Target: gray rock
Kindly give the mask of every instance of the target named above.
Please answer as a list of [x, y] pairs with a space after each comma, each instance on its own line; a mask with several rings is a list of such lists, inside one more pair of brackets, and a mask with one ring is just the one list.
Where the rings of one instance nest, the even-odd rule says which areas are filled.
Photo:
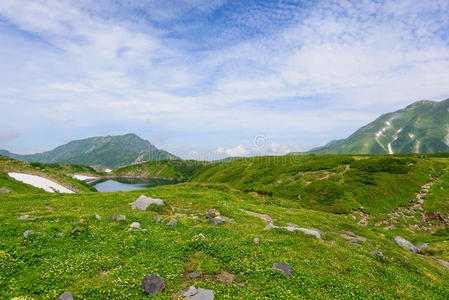
[[272, 223], [270, 223], [265, 227], [266, 231], [268, 229], [274, 228], [272, 229], [285, 229], [289, 231], [300, 231], [308, 235], [314, 235], [316, 238], [321, 239], [321, 237], [320, 233], [316, 230], [309, 229], [297, 227], [290, 226], [284, 227], [277, 226]]
[[26, 230], [23, 235], [26, 239], [29, 235], [33, 234], [35, 233], [31, 230]]
[[170, 226], [176, 226], [178, 222], [176, 219], [173, 219], [171, 220], [165, 225]]
[[286, 276], [288, 277], [291, 275], [292, 271], [292, 266], [287, 264], [281, 263], [274, 263], [271, 269], [273, 271], [278, 271], [282, 273]]
[[72, 231], [73, 234], [81, 232], [78, 228], [74, 228]]
[[391, 238], [392, 241], [397, 244], [401, 246], [406, 248], [416, 254], [417, 253], [419, 253], [419, 250], [411, 243], [403, 238], [399, 236], [395, 236]]
[[140, 229], [140, 223], [136, 222], [132, 222], [134, 223], [131, 223], [130, 228], [139, 229]]
[[95, 213], [95, 218], [100, 221], [101, 219], [100, 215], [96, 214]]
[[211, 218], [210, 217], [209, 221], [213, 226], [217, 226], [218, 224], [218, 223], [215, 219]]
[[3, 188], [0, 188], [0, 194], [12, 193], [11, 192], [11, 191], [5, 187], [1, 187]]
[[260, 245], [260, 242], [259, 237], [258, 239], [257, 237], [253, 239], [253, 242], [257, 244], [258, 245]]
[[150, 197], [147, 197], [143, 195], [141, 195], [137, 200], [131, 203], [128, 203], [131, 205], [132, 209], [137, 209], [143, 211], [144, 211], [148, 208], [147, 207], [153, 204], [160, 206], [162, 206], [166, 204], [160, 199], [154, 199]]
[[434, 260], [442, 264], [448, 268], [449, 268], [449, 262], [439, 259], [435, 258], [431, 258]]
[[63, 235], [63, 233], [61, 232], [56, 234], [58, 235], [56, 236], [58, 236], [62, 237]]
[[216, 217], [215, 219], [218, 225], [219, 224], [224, 224], [226, 223], [226, 219], [224, 217], [218, 216], [220, 217]]
[[357, 242], [359, 241], [357, 240], [349, 240], [348, 243], [349, 243], [356, 246], [363, 246]]
[[427, 243], [422, 243], [424, 244], [421, 244], [415, 247], [417, 248], [420, 253], [421, 251], [421, 250], [429, 246], [428, 245]]
[[184, 299], [199, 300], [213, 300], [214, 298], [214, 294], [213, 290], [207, 290], [199, 288], [195, 288], [194, 286], [191, 286], [188, 291], [187, 290], [184, 294]]
[[68, 291], [69, 292], [65, 292], [57, 296], [57, 299], [68, 300], [72, 300], [74, 299], [72, 293]]
[[211, 219], [215, 218], [217, 216], [215, 214], [211, 213], [207, 213], [206, 216], [206, 218]]
[[127, 218], [123, 215], [119, 215], [118, 217], [117, 215], [116, 221], [125, 221], [126, 219]]
[[31, 216], [27, 215], [24, 215], [20, 216], [16, 219], [21, 220], [25, 220], [29, 218]]
[[191, 273], [190, 273], [186, 276], [190, 279], [194, 279], [199, 277], [203, 274], [200, 272], [193, 272]]
[[377, 255], [383, 257], [384, 257], [384, 254], [381, 252], [377, 250], [375, 250], [371, 252], [368, 254], [373, 255]]
[[142, 281], [142, 288], [144, 292], [144, 293], [149, 294], [155, 297], [157, 293], [161, 293], [164, 291], [165, 287], [165, 279], [153, 273], [153, 274], [146, 275]]
[[159, 223], [161, 221], [162, 217], [159, 215], [157, 215], [155, 221], [157, 223]]
[[112, 215], [106, 219], [108, 220], [106, 221], [115, 221], [117, 219], [117, 215], [114, 214]]

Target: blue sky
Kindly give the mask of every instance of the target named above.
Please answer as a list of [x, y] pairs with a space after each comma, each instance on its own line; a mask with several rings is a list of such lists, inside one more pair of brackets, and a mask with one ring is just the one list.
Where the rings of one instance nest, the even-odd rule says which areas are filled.
[[186, 158], [206, 158], [210, 156], [252, 155], [261, 153], [276, 154], [306, 150], [334, 139], [344, 138], [382, 113], [398, 109], [412, 102], [424, 99], [441, 100], [449, 97], [449, 0], [417, 0], [382, 1], [378, 0], [231, 1], [211, 0], [159, 1], [129, 0], [123, 1], [1, 0], [0, 8], [0, 147], [18, 153], [31, 153], [49, 150], [72, 139], [135, 132], [160, 147]]

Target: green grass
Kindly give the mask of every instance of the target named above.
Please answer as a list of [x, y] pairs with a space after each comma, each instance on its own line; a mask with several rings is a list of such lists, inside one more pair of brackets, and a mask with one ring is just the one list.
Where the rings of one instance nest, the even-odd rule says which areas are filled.
[[[144, 194], [164, 199], [175, 211], [165, 211], [163, 218], [169, 221], [172, 213], [188, 214], [178, 218], [179, 224], [175, 227], [154, 223], [157, 212], [132, 210], [128, 204], [143, 192], [100, 193], [68, 195], [8, 195], [2, 198], [0, 221], [8, 226], [0, 226], [0, 295], [6, 299], [21, 296], [50, 299], [66, 290], [71, 290], [76, 298], [99, 299], [110, 298], [119, 299], [144, 297], [140, 287], [143, 275], [154, 272], [166, 278], [167, 288], [161, 298], [171, 299], [178, 291], [191, 285], [214, 290], [216, 298], [275, 298], [279, 299], [300, 298], [449, 298], [449, 273], [429, 258], [415, 255], [391, 243], [387, 236], [359, 227], [343, 216], [285, 206], [287, 203], [272, 204], [267, 196], [253, 195], [231, 190], [219, 190], [197, 184], [181, 184], [147, 190]], [[265, 221], [243, 213], [241, 209], [269, 214], [280, 227], [291, 221], [304, 228], [317, 228], [325, 232], [322, 240], [296, 232], [280, 230], [264, 230]], [[235, 219], [237, 224], [228, 223], [217, 227], [212, 226], [203, 215], [213, 207], [222, 214]], [[350, 245], [337, 234], [350, 230], [370, 239], [361, 247]], [[227, 285], [214, 277], [223, 270], [236, 274], [245, 286]], [[283, 262], [293, 265], [293, 275], [288, 278], [269, 269], [274, 262]], [[138, 221], [148, 232], [128, 232], [127, 228], [132, 221]], [[124, 222], [106, 222], [106, 218], [113, 214], [124, 214], [128, 219]], [[200, 270], [204, 276], [190, 281], [184, 274]], [[386, 257], [380, 258], [369, 254], [378, 244]], [[35, 220], [16, 220], [22, 214], [43, 216]], [[25, 240], [22, 233], [29, 229], [36, 232]], [[252, 242], [254, 237], [260, 238], [260, 246]], [[45, 205], [50, 205], [55, 211], [46, 212]], [[72, 235], [71, 230], [76, 227], [82, 231]], [[97, 221], [93, 214], [100, 214], [103, 220]], [[86, 220], [76, 226], [72, 222], [81, 219]], [[108, 271], [107, 275], [100, 275], [100, 270]], [[57, 236], [57, 232], [64, 232], [64, 237]], [[198, 220], [189, 215], [199, 215]]]

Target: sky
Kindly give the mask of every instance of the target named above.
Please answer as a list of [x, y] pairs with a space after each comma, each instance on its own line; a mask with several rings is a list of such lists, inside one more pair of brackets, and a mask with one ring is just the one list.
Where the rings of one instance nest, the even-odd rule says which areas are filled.
[[72, 140], [96, 136], [135, 133], [160, 147], [184, 158], [206, 158], [210, 156], [247, 156], [259, 154], [283, 154], [293, 151], [303, 151], [349, 135], [381, 114], [399, 109], [418, 100], [444, 100], [449, 96], [449, 0], [324, 0], [273, 1], [226, 0], [91, 0], [68, 1], [64, 0], [1, 0], [0, 6], [0, 148], [22, 154], [46, 151]]

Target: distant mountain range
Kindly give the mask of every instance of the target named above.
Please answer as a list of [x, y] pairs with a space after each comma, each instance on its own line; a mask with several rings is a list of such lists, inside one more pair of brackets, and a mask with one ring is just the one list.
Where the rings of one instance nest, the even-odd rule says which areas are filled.
[[2, 155], [29, 162], [53, 163], [60, 162], [114, 168], [144, 161], [174, 159], [180, 159], [167, 151], [158, 149], [148, 141], [141, 138], [135, 134], [124, 134], [126, 135], [93, 137], [85, 139], [72, 141], [47, 152], [25, 155], [15, 154], [5, 150], [0, 150], [0, 155]]
[[423, 100], [416, 102], [400, 110], [382, 115], [374, 121], [363, 127], [358, 130], [346, 139], [332, 141], [325, 146], [312, 149], [308, 152], [319, 154], [387, 154], [410, 153], [426, 153], [449, 152], [449, 99], [440, 102]]

